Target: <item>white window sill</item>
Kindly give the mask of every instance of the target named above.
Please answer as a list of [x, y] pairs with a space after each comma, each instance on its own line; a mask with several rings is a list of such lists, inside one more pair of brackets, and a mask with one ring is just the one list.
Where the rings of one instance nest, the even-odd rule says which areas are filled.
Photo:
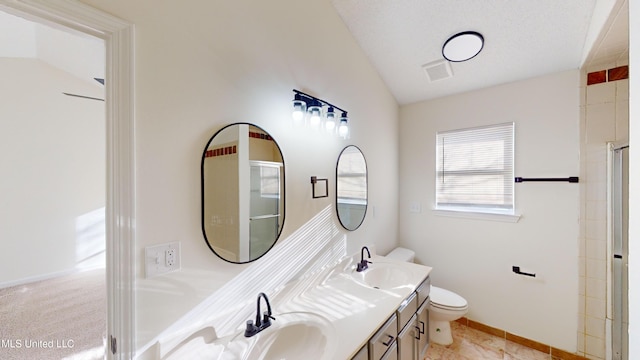
[[488, 213], [470, 212], [433, 209], [433, 213], [438, 216], [452, 217], [461, 218], [481, 220], [485, 220], [505, 222], [515, 223], [519, 221], [521, 215], [496, 214]]

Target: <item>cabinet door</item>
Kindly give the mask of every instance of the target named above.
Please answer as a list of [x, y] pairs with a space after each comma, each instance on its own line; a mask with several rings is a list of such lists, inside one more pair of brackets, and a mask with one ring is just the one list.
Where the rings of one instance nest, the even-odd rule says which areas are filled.
[[368, 353], [368, 349], [366, 345], [365, 344], [360, 350], [352, 359], [353, 360], [368, 360], [369, 356]]
[[370, 359], [375, 360], [382, 358], [385, 353], [389, 351], [392, 346], [395, 348], [397, 333], [397, 318], [395, 312], [389, 319], [369, 341], [369, 355]]
[[397, 343], [394, 342], [388, 350], [380, 360], [398, 360]]
[[416, 328], [418, 334], [417, 347], [418, 348], [417, 352], [419, 356], [419, 359], [423, 359], [426, 354], [429, 344], [429, 340], [428, 336], [429, 332], [428, 326], [429, 322], [429, 314], [428, 309], [429, 303], [429, 299], [427, 298], [422, 305], [418, 310], [416, 314], [417, 315]]
[[414, 360], [418, 359], [418, 341], [419, 329], [417, 326], [417, 317], [415, 313], [409, 321], [407, 325], [403, 330], [398, 336], [397, 340], [398, 346], [398, 360]]

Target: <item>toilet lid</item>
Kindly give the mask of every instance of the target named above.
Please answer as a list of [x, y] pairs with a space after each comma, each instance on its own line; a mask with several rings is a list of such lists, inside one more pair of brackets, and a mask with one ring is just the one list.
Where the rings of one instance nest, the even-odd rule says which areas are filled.
[[448, 290], [433, 286], [431, 286], [429, 297], [431, 302], [441, 307], [456, 308], [462, 308], [467, 306], [467, 302], [464, 298], [457, 294]]

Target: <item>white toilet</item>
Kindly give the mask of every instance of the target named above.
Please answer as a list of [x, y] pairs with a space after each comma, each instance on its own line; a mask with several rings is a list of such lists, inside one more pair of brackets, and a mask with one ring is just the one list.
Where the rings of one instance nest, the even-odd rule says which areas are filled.
[[[467, 313], [468, 309], [468, 303], [463, 297], [451, 291], [441, 288], [435, 286], [431, 286], [429, 297], [429, 337], [431, 342], [443, 345], [450, 345], [453, 341], [451, 331], [450, 322], [459, 319]], [[404, 248], [398, 247], [385, 256], [400, 261], [413, 262], [415, 255], [414, 251]]]

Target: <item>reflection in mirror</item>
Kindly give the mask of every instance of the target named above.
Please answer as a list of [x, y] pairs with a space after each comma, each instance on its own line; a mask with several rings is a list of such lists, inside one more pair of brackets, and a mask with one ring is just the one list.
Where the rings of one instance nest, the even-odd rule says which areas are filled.
[[264, 130], [254, 125], [243, 123], [237, 123], [226, 126], [219, 131], [209, 140], [203, 154], [201, 166], [202, 206], [202, 226], [204, 237], [211, 250], [224, 260], [235, 263], [246, 263], [257, 259], [270, 250], [280, 235], [284, 221], [284, 163], [280, 148], [271, 136]]
[[366, 213], [368, 199], [367, 190], [367, 166], [364, 156], [358, 147], [351, 145], [344, 148], [338, 159], [336, 174], [336, 202], [338, 218], [344, 228], [351, 231], [355, 230], [361, 225], [364, 220]]

